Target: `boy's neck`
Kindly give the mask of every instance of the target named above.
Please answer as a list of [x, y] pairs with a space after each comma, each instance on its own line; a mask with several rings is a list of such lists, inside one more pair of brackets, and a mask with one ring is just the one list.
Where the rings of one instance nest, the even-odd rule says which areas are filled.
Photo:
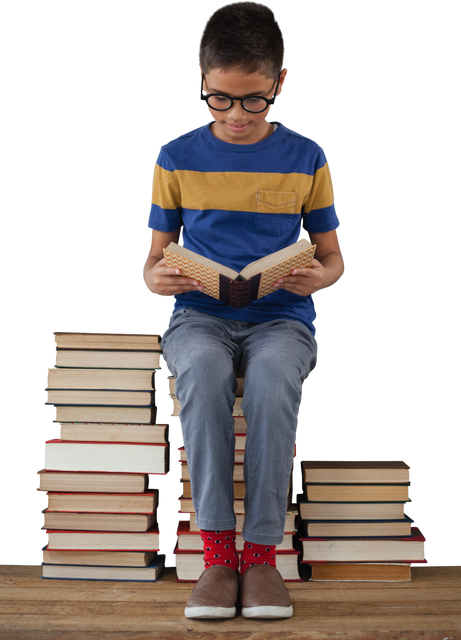
[[274, 131], [274, 125], [267, 121], [268, 126], [265, 132], [262, 132], [262, 136], [258, 139], [254, 139], [247, 142], [243, 139], [242, 142], [238, 142], [238, 139], [227, 139], [223, 137], [219, 127], [215, 121], [210, 126], [210, 130], [214, 137], [225, 142], [229, 142], [232, 144], [256, 144], [257, 142], [261, 142], [270, 136]]

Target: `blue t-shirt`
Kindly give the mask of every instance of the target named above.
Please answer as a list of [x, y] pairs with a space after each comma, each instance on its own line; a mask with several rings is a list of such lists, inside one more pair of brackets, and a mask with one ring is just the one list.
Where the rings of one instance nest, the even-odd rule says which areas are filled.
[[[152, 204], [149, 220], [149, 228], [167, 232], [182, 228], [184, 247], [239, 272], [250, 263], [296, 242], [302, 226], [310, 233], [327, 232], [340, 225], [334, 209], [332, 184], [327, 162], [322, 149], [313, 141], [296, 133], [277, 123], [278, 127], [270, 136], [254, 144], [233, 144], [219, 140], [211, 132], [209, 124], [184, 135], [162, 147], [155, 167]], [[282, 290], [275, 291], [241, 309], [236, 309], [199, 291], [187, 292], [176, 296], [175, 310], [190, 307], [215, 316], [256, 323], [284, 318], [303, 322], [314, 333], [315, 310], [311, 296], [304, 297]]]

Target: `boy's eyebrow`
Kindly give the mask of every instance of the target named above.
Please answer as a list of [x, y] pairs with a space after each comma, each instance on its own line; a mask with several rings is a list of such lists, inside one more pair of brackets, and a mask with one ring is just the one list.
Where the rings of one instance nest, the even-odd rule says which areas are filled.
[[[241, 96], [243, 98], [251, 96], [255, 96], [270, 92], [270, 88], [269, 90], [259, 91], [252, 92]], [[226, 92], [216, 90], [211, 87], [208, 87], [210, 93], [214, 93], [222, 95], [228, 95], [231, 97], [235, 97], [228, 94], [224, 93]]]

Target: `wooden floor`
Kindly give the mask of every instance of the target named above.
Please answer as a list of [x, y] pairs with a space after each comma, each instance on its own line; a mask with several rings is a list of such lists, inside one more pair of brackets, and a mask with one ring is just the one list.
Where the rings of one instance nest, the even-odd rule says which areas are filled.
[[0, 566], [0, 638], [38, 640], [48, 639], [71, 640], [133, 640], [189, 638], [195, 640], [302, 640], [353, 639], [364, 640], [436, 640], [461, 639], [461, 567], [413, 567], [411, 583], [288, 583], [295, 615], [287, 620], [246, 620], [238, 613], [236, 618], [224, 621], [188, 620], [183, 615], [184, 605], [193, 584], [177, 583], [174, 568], [167, 569], [158, 583], [138, 583], [43, 580], [40, 566]]

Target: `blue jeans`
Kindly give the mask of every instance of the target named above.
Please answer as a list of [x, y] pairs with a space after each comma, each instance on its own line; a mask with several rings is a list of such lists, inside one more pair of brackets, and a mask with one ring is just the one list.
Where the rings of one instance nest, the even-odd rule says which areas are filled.
[[233, 506], [233, 475], [235, 442], [233, 408], [238, 377], [244, 377], [244, 391], [242, 407], [248, 426], [244, 462], [245, 498], [244, 504], [245, 516], [242, 534], [245, 541], [261, 544], [281, 544], [283, 537], [287, 503], [287, 492], [292, 468], [298, 413], [301, 399], [302, 383], [316, 364], [316, 341], [305, 325], [296, 321], [282, 319], [258, 324], [224, 319], [188, 308], [178, 310], [172, 315], [169, 327], [162, 339], [163, 355], [175, 379], [176, 395], [181, 405], [180, 418], [191, 480], [192, 497], [198, 526], [205, 530], [226, 530], [236, 527]]

